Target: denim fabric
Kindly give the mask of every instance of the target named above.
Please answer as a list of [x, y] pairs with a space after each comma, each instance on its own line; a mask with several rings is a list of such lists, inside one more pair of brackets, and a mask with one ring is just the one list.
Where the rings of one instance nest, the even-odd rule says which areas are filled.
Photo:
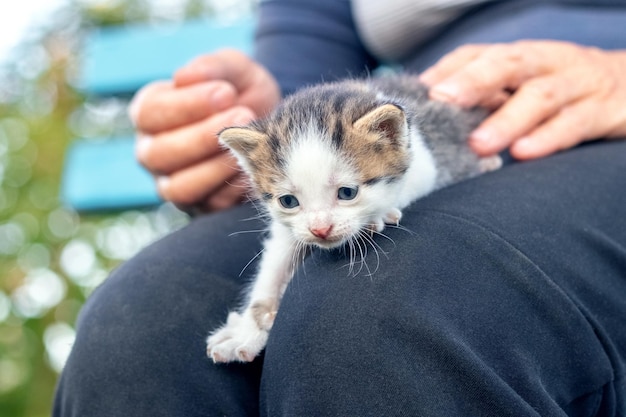
[[242, 221], [254, 214], [250, 206], [196, 219], [190, 226], [161, 240], [118, 269], [90, 298], [78, 322], [78, 337], [59, 386], [54, 416], [285, 416], [626, 416], [626, 325], [626, 218], [614, 216], [626, 208], [626, 141], [590, 145], [538, 161], [508, 166], [500, 171], [444, 189], [415, 203], [404, 212], [403, 224], [408, 230], [387, 228], [388, 239], [377, 237], [378, 257], [370, 247], [366, 260], [372, 276], [364, 269], [356, 277], [347, 274], [345, 253], [315, 251], [288, 287], [263, 359], [247, 365], [213, 365], [205, 356], [204, 340], [208, 331], [223, 321], [255, 269], [251, 265], [240, 279], [241, 268], [260, 250], [259, 238], [251, 234], [228, 235], [233, 231], [259, 228], [257, 221]]
[[357, 33], [352, 16], [350, 0], [338, 0], [306, 1], [300, 0], [274, 0], [263, 2], [260, 6], [259, 26], [256, 34], [255, 51], [255, 58], [272, 72], [279, 82], [283, 95], [287, 95], [306, 85], [346, 78], [362, 76], [378, 65], [376, 61], [366, 50]]

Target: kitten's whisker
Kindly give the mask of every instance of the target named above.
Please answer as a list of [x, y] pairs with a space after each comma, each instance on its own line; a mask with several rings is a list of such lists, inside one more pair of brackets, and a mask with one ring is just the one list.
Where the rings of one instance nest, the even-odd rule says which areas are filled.
[[306, 267], [305, 260], [307, 255], [307, 251], [308, 247], [306, 243], [301, 241], [297, 241], [296, 246], [293, 257], [293, 263], [295, 264], [294, 269], [301, 265], [303, 266], [303, 271], [306, 276]]
[[253, 216], [239, 220], [243, 222], [245, 221], [260, 220], [271, 220], [271, 214], [265, 210], [261, 209], [262, 208], [257, 207], [255, 202], [251, 202], [255, 208], [257, 212], [257, 214]]
[[357, 276], [359, 272], [362, 267], [359, 263], [359, 268], [357, 271], [356, 267], [357, 263], [362, 262], [362, 255], [361, 253], [361, 258], [359, 261], [358, 256], [361, 251], [358, 240], [357, 241], [357, 236], [354, 236], [352, 240], [352, 245], [354, 249], [353, 252], [352, 261], [353, 265], [352, 270], [352, 276]]
[[307, 254], [308, 256], [309, 246], [305, 243], [303, 242], [301, 246], [301, 251], [302, 253], [301, 258], [301, 263], [302, 263], [305, 274], [306, 274], [306, 265], [304, 261], [305, 261]]
[[351, 240], [348, 240], [349, 248], [349, 266], [348, 275], [352, 275], [354, 271], [354, 266], [356, 259], [356, 251], [353, 239], [349, 239]]
[[[366, 239], [361, 236], [361, 240], [363, 241], [363, 245], [365, 254], [362, 259], [362, 262], [365, 267], [367, 271], [367, 275], [366, 276], [370, 277], [372, 276], [372, 272], [367, 262], [368, 248]], [[374, 250], [376, 254], [377, 257], [378, 255], [376, 252], [375, 247]]]
[[251, 217], [239, 220], [242, 222], [257, 221], [262, 221], [270, 224], [271, 218], [263, 216], [254, 216], [256, 217]]
[[293, 270], [297, 269], [299, 260], [299, 255], [300, 243], [301, 242], [297, 241], [292, 245], [293, 249], [291, 253], [291, 263]]
[[[385, 257], [385, 258], [389, 259], [388, 254], [371, 236], [368, 236], [368, 240], [372, 246], [374, 246], [382, 253]], [[394, 245], [395, 247], [395, 242], [389, 237], [380, 232], [376, 232], [376, 234], [381, 236], [391, 241]]]
[[375, 268], [373, 272], [368, 269], [369, 274], [367, 275], [371, 277], [379, 268], [380, 264], [380, 257], [377, 249], [377, 245], [379, 249], [380, 248], [374, 241], [371, 236], [367, 235], [366, 233], [362, 233], [361, 236], [364, 240], [364, 244], [369, 243], [372, 247], [376, 256], [377, 262], [376, 268]]
[[258, 258], [265, 250], [266, 249], [261, 249], [243, 268], [239, 274], [239, 277], [241, 277], [250, 264], [252, 264], [254, 260]]
[[399, 224], [388, 224], [390, 225], [386, 225], [386, 227], [397, 229], [407, 232], [412, 235], [418, 235], [415, 232]]
[[[357, 276], [361, 271], [365, 262], [365, 258], [363, 250], [359, 241], [360, 240], [360, 236], [356, 235], [354, 241], [359, 251], [361, 258], [359, 269], [355, 272], [354, 276]], [[356, 260], [356, 256], [355, 254], [355, 258]]]
[[269, 216], [270, 215], [269, 211], [262, 201], [257, 198], [249, 197], [248, 200], [251, 205], [256, 209], [259, 214], [265, 215]]
[[235, 236], [240, 234], [259, 233], [264, 232], [267, 230], [265, 229], [259, 229], [255, 230], [247, 230], [234, 232], [229, 234], [228, 236], [230, 237]]
[[[390, 237], [383, 233], [381, 232], [375, 231], [372, 233], [376, 236], [380, 236], [385, 239], [386, 239], [392, 243], [395, 248], [396, 244], [394, 240]], [[378, 248], [386, 255], [386, 253], [382, 248], [381, 246], [377, 244]], [[373, 238], [372, 241], [374, 241]]]
[[244, 181], [244, 182], [239, 184], [230, 182], [231, 181], [225, 181], [226, 184], [232, 187], [239, 188], [252, 189], [252, 184], [249, 182], [251, 181]]
[[[368, 248], [367, 244], [361, 232], [359, 232], [356, 237], [355, 241], [358, 245], [361, 256], [361, 264], [355, 276], [359, 274], [364, 266], [368, 273], [367, 276], [371, 276], [372, 273], [367, 262]], [[364, 245], [362, 247], [360, 242]]]
[[353, 267], [353, 260], [354, 246], [351, 240], [353, 239], [350, 239], [346, 241], [346, 243], [341, 248], [341, 249], [343, 256], [348, 258], [348, 263], [347, 263], [343, 265], [338, 269], [346, 268], [348, 269], [347, 274], [349, 277], [352, 273]]

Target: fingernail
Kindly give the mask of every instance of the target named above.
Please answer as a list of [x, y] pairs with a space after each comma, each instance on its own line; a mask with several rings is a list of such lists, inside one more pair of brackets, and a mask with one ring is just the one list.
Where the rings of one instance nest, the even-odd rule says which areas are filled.
[[137, 124], [136, 122], [138, 114], [137, 115], [138, 111], [137, 101], [133, 100], [129, 105], [127, 109], [127, 113], [130, 120], [134, 128]]
[[135, 149], [137, 158], [141, 161], [145, 159], [149, 151], [152, 146], [152, 137], [145, 135], [141, 135], [137, 137]]
[[481, 154], [497, 151], [499, 138], [497, 132], [487, 128], [479, 128], [470, 133], [469, 142], [470, 146], [477, 152]]
[[515, 154], [523, 158], [527, 156], [536, 152], [536, 147], [534, 141], [529, 137], [523, 137], [516, 141], [515, 141], [511, 147]]
[[446, 102], [454, 102], [457, 98], [459, 94], [459, 90], [455, 85], [451, 84], [439, 84], [430, 89], [430, 98], [434, 100]]
[[480, 146], [487, 146], [491, 145], [497, 141], [495, 132], [490, 129], [484, 128], [478, 128], [470, 134], [469, 140], [474, 144]]
[[528, 137], [522, 137], [515, 142], [515, 146], [517, 147], [528, 148], [531, 146], [532, 146], [532, 140]]
[[170, 178], [166, 176], [161, 176], [157, 178], [156, 182], [157, 186], [157, 189], [160, 195], [165, 199], [167, 199], [168, 191], [169, 193], [170, 182]]
[[138, 115], [140, 106], [143, 100], [144, 94], [144, 90], [140, 90], [133, 98], [129, 104], [127, 108], [127, 113], [131, 122], [135, 127], [137, 124]]

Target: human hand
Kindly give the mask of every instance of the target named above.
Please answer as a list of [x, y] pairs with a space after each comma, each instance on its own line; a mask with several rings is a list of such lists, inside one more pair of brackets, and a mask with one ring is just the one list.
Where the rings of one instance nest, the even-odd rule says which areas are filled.
[[557, 41], [522, 41], [508, 44], [480, 45], [463, 46], [447, 55], [420, 76], [421, 81], [430, 86], [431, 98], [467, 107], [484, 105], [498, 108], [470, 136], [470, 145], [480, 156], [492, 155], [509, 147], [512, 156], [518, 159], [538, 158], [576, 145], [584, 141], [600, 138], [626, 137], [626, 80], [623, 75], [626, 71], [626, 51], [606, 51]]
[[224, 50], [216, 53], [199, 57], [176, 72], [172, 80], [154, 82], [141, 89], [134, 98], [129, 108], [129, 113], [138, 131], [136, 151], [138, 160], [157, 178], [157, 189], [163, 198], [185, 208], [192, 208], [204, 211], [212, 211], [227, 208], [241, 201], [246, 191], [244, 178], [231, 154], [221, 147], [217, 140], [217, 133], [225, 127], [245, 124], [266, 113], [276, 105], [280, 98], [279, 88], [275, 80], [264, 68], [241, 53], [233, 50]]

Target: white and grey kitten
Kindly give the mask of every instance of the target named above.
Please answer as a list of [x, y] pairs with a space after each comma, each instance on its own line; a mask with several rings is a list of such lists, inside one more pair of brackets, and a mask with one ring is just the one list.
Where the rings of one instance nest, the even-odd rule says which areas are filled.
[[343, 81], [306, 88], [286, 99], [271, 115], [248, 126], [227, 128], [220, 133], [219, 140], [232, 150], [241, 166], [250, 177], [254, 190], [262, 200], [271, 217], [270, 234], [265, 242], [257, 275], [248, 292], [243, 310], [229, 313], [226, 324], [212, 333], [207, 340], [207, 353], [215, 362], [252, 361], [264, 348], [284, 291], [292, 276], [303, 249], [311, 247], [333, 248], [348, 244], [372, 231], [381, 232], [387, 224], [398, 224], [404, 208], [416, 199], [444, 186], [501, 167], [500, 157], [479, 158], [468, 148], [466, 140], [470, 132], [487, 114], [482, 111], [468, 111], [428, 100], [428, 89], [411, 76], [393, 76], [376, 79]]

